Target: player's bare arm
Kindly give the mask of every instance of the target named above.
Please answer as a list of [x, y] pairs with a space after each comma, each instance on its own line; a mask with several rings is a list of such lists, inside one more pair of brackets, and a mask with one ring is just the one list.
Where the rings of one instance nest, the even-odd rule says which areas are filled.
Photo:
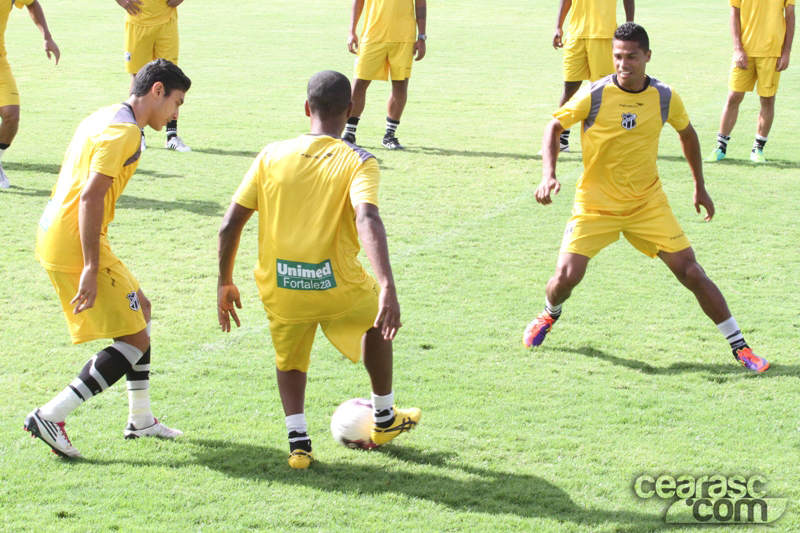
[[545, 128], [542, 144], [542, 180], [535, 192], [536, 201], [541, 204], [546, 205], [552, 203], [551, 192], [557, 195], [560, 190], [560, 183], [556, 177], [556, 163], [559, 151], [559, 136], [565, 130], [557, 119], [553, 119]]
[[134, 16], [141, 12], [141, 7], [143, 4], [143, 0], [116, 0], [117, 3], [128, 13], [133, 16]]
[[693, 202], [697, 212], [701, 214], [701, 205], [706, 211], [706, 215], [703, 220], [709, 221], [713, 218], [715, 211], [713, 202], [705, 187], [702, 166], [701, 149], [696, 131], [690, 123], [686, 128], [678, 132], [683, 152], [688, 163], [694, 180], [694, 185]]
[[348, 49], [350, 53], [357, 54], [359, 46], [357, 32], [357, 27], [364, 5], [364, 0], [353, 0], [348, 42]]
[[242, 230], [252, 215], [254, 210], [246, 208], [237, 203], [232, 201], [224, 217], [219, 231], [218, 248], [218, 257], [219, 267], [217, 303], [218, 307], [218, 319], [222, 330], [229, 333], [231, 329], [230, 317], [232, 316], [238, 328], [241, 325], [235, 309], [242, 308], [239, 291], [233, 282], [233, 270]]
[[33, 22], [41, 32], [44, 40], [44, 49], [49, 60], [51, 57], [51, 53], [55, 60], [55, 65], [58, 64], [60, 57], [60, 50], [50, 34], [43, 10], [38, 0], [36, 0], [27, 6], [31, 18]]
[[734, 49], [733, 59], [737, 67], [742, 69], [746, 69], [748, 64], [748, 59], [743, 47], [741, 29], [740, 9], [732, 6], [731, 9], [730, 23]]
[[787, 69], [789, 65], [789, 58], [791, 50], [795, 28], [795, 7], [792, 3], [785, 7], [784, 13], [786, 28], [782, 52], [777, 65], [776, 70], [780, 72]]
[[388, 253], [388, 245], [384, 226], [377, 206], [365, 202], [355, 207], [357, 232], [381, 290], [379, 298], [379, 312], [373, 326], [378, 329], [385, 340], [392, 340], [401, 326], [400, 315], [400, 309]]
[[69, 303], [74, 306], [73, 314], [77, 314], [93, 307], [97, 296], [97, 276], [99, 268], [100, 238], [104, 214], [104, 198], [113, 183], [112, 177], [92, 171], [80, 195], [78, 216], [79, 224], [79, 232], [82, 249], [84, 264], [80, 279], [78, 292]]
[[[415, 0], [415, 13], [418, 31], [418, 35], [426, 35], [426, 14], [427, 10], [426, 5], [426, 0]], [[415, 62], [420, 60], [426, 55], [426, 42], [424, 39], [418, 38], [415, 44], [414, 48]]]
[[556, 49], [563, 47], [563, 25], [570, 7], [571, 9], [572, 0], [559, 0], [559, 9], [556, 26], [553, 37], [553, 47]]
[[623, 4], [627, 22], [634, 22], [635, 1], [633, 0], [623, 0]]

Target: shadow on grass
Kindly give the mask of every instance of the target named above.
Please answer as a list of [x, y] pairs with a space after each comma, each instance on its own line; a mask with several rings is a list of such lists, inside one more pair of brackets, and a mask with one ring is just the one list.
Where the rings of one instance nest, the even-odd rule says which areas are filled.
[[195, 152], [213, 155], [221, 155], [241, 157], [245, 157], [253, 159], [259, 154], [259, 152], [255, 152], [243, 150], [226, 150], [211, 148], [193, 148], [192, 151]]
[[[222, 216], [226, 208], [215, 202], [196, 200], [183, 201], [179, 200], [173, 201], [165, 201], [122, 194], [116, 205], [119, 209], [131, 209], [161, 211], [171, 211], [180, 210], [206, 216]], [[8, 194], [21, 196], [49, 198], [51, 194], [50, 190], [26, 188], [17, 186], [12, 183], [11, 187], [0, 194]]]
[[628, 368], [649, 375], [675, 375], [693, 372], [714, 374], [710, 379], [717, 381], [725, 381], [729, 379], [757, 379], [782, 376], [791, 376], [800, 377], [800, 365], [792, 365], [772, 364], [769, 370], [760, 374], [748, 370], [736, 364], [731, 357], [729, 361], [718, 363], [700, 363], [693, 361], [674, 363], [664, 367], [658, 367], [642, 361], [615, 356], [587, 346], [579, 348], [563, 348], [559, 347], [549, 348], [553, 351], [565, 352], [590, 357]]
[[[286, 450], [238, 443], [225, 440], [192, 439], [185, 442], [193, 447], [194, 461], [188, 462], [209, 468], [228, 476], [293, 486], [303, 486], [324, 491], [356, 495], [391, 493], [430, 501], [460, 511], [494, 514], [509, 514], [521, 517], [543, 517], [580, 524], [618, 524], [616, 531], [633, 533], [652, 529], [658, 524], [659, 516], [623, 511], [590, 510], [575, 504], [567, 493], [552, 483], [532, 475], [493, 471], [459, 464], [455, 453], [425, 452], [413, 449], [389, 447], [369, 452], [352, 453], [380, 453], [399, 461], [426, 467], [423, 471], [398, 471], [385, 469], [380, 466], [317, 462], [307, 471], [293, 471], [288, 467]], [[85, 459], [81, 462], [103, 464], [108, 462]], [[460, 480], [449, 476], [447, 472], [457, 473]]]
[[465, 150], [455, 150], [432, 147], [409, 147], [404, 151], [411, 153], [420, 153], [425, 155], [444, 156], [459, 156], [478, 157], [501, 158], [524, 160], [540, 160], [541, 156], [531, 154], [492, 152], [488, 152]]
[[[5, 162], [4, 167], [12, 177], [12, 187], [13, 185], [13, 173], [19, 170], [27, 172], [32, 172], [42, 174], [49, 174], [58, 175], [60, 171], [60, 165], [50, 164], [26, 163]], [[137, 168], [135, 175], [146, 175], [151, 177], [163, 179], [166, 178], [184, 178], [185, 176], [177, 174], [165, 174], [152, 170]]]

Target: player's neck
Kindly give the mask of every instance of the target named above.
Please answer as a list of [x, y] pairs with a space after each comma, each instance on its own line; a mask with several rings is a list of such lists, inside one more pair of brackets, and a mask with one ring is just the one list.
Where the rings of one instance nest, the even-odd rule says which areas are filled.
[[337, 118], [329, 120], [324, 120], [312, 115], [310, 127], [310, 133], [316, 135], [328, 135], [336, 138], [340, 138], [346, 124], [346, 118], [342, 119]]
[[150, 110], [144, 98], [131, 95], [125, 102], [130, 105], [139, 128], [143, 129], [148, 123], [150, 114]]
[[649, 77], [645, 74], [641, 75], [643, 76], [632, 79], [623, 80], [617, 75], [614, 77], [616, 85], [623, 90], [627, 92], [636, 93], [643, 91], [649, 84]]

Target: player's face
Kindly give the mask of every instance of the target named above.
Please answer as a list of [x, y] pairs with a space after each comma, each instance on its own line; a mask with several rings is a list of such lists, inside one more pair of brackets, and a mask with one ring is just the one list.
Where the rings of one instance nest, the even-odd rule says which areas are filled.
[[165, 95], [162, 86], [161, 90], [156, 92], [156, 102], [151, 120], [149, 126], [159, 132], [170, 120], [177, 120], [179, 113], [179, 107], [183, 104], [186, 92], [178, 90], [173, 90], [169, 95]]
[[638, 90], [642, 89], [646, 77], [645, 72], [646, 63], [650, 61], [651, 51], [644, 52], [640, 47], [638, 43], [630, 41], [613, 40], [613, 59], [618, 82], [622, 87], [631, 90]]

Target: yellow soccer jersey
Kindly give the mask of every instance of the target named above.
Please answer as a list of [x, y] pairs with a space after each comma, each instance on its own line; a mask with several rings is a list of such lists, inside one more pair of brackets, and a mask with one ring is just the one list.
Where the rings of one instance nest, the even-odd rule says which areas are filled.
[[361, 43], [374, 42], [413, 42], [417, 40], [415, 8], [415, 0], [365, 0], [364, 7], [364, 27], [361, 37]]
[[10, 1], [6, 0], [0, 8], [0, 56], [6, 55], [6, 51], [4, 39], [5, 32], [10, 14], [12, 10], [12, 6], [15, 6], [20, 9], [24, 6], [30, 5], [34, 0], [14, 0]]
[[333, 318], [348, 311], [370, 292], [374, 283], [357, 258], [360, 248], [355, 223], [355, 206], [364, 203], [377, 204], [379, 169], [375, 157], [362, 149], [331, 136], [307, 134], [291, 140], [268, 145], [257, 157], [232, 199], [243, 207], [259, 210], [259, 250], [255, 277], [266, 311], [284, 321], [303, 321]]
[[741, 34], [743, 46], [746, 54], [751, 57], [780, 57], [782, 50], [786, 31], [784, 13], [784, 8], [788, 5], [794, 5], [796, 0], [730, 0], [730, 5], [740, 9]]
[[616, 84], [616, 75], [611, 75], [580, 89], [578, 93], [553, 115], [565, 129], [582, 120], [581, 139], [584, 171], [578, 182], [575, 200], [583, 209], [617, 212], [626, 211], [643, 204], [662, 192], [657, 166], [658, 145], [663, 124], [669, 122], [678, 132], [689, 126], [689, 117], [678, 94], [667, 85], [653, 78], [648, 78], [644, 91], [632, 93], [621, 88]]
[[167, 5], [167, 0], [142, 0], [141, 11], [136, 15], [126, 14], [126, 21], [134, 25], [147, 26], [153, 26], [163, 24], [173, 18], [177, 19], [177, 8], [172, 8]]
[[616, 0], [572, 0], [569, 16], [568, 34], [570, 38], [597, 38], [608, 39], [612, 38], [617, 27], [616, 20]]
[[79, 125], [66, 152], [56, 185], [39, 223], [36, 251], [37, 258], [46, 269], [68, 272], [81, 272], [84, 265], [78, 222], [80, 195], [91, 172], [98, 172], [113, 178], [113, 184], [106, 194], [104, 204], [104, 213], [100, 239], [100, 269], [119, 261], [111, 249], [108, 240], [108, 226], [114, 218], [116, 202], [136, 169], [140, 155], [141, 131], [136, 122], [132, 109], [126, 104], [117, 104], [99, 110], [88, 117]]

